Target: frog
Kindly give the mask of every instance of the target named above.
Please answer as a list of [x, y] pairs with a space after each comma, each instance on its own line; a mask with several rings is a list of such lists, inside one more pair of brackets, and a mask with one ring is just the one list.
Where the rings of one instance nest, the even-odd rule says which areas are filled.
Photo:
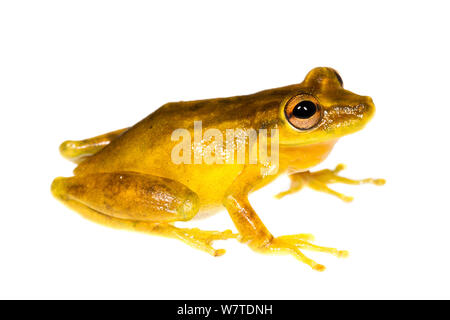
[[[261, 91], [253, 94], [230, 97], [166, 103], [135, 125], [84, 140], [68, 140], [59, 145], [62, 156], [76, 164], [72, 177], [56, 177], [51, 184], [51, 193], [61, 202], [88, 220], [110, 227], [178, 239], [213, 256], [222, 256], [226, 250], [214, 248], [213, 242], [219, 240], [236, 239], [258, 253], [291, 255], [316, 271], [325, 271], [325, 266], [306, 256], [304, 250], [316, 251], [346, 258], [348, 251], [314, 244], [314, 236], [308, 233], [274, 236], [263, 223], [249, 202], [249, 195], [269, 184], [283, 174], [290, 178], [290, 187], [276, 195], [278, 199], [294, 194], [306, 187], [335, 196], [348, 203], [353, 199], [330, 188], [329, 184], [338, 183], [354, 185], [367, 184], [384, 185], [385, 179], [351, 179], [339, 175], [345, 165], [339, 164], [335, 169], [310, 170], [324, 161], [340, 138], [360, 130], [372, 119], [375, 111], [373, 100], [344, 89], [342, 77], [334, 68], [320, 67], [311, 70], [301, 83]], [[174, 151], [181, 141], [172, 134], [179, 129], [195, 136], [195, 126], [200, 121], [202, 132], [211, 129], [226, 136], [227, 130], [269, 129], [277, 134], [268, 138], [268, 144], [275, 145], [275, 157], [262, 157], [260, 162], [250, 162], [248, 154], [239, 164], [235, 161], [203, 163], [173, 161]], [[179, 227], [179, 224], [226, 210], [237, 230], [213, 231]], [[214, 136], [203, 135], [196, 144], [187, 146], [194, 151], [214, 142]], [[219, 150], [225, 158], [234, 160], [233, 148]], [[248, 146], [249, 154], [259, 144], [248, 140], [243, 144]]]

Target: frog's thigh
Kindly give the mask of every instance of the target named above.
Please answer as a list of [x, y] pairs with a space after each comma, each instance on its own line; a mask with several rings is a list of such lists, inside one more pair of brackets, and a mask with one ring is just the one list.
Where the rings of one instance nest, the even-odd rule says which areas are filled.
[[222, 240], [238, 237], [229, 230], [223, 232], [213, 231], [204, 231], [197, 229], [176, 228], [169, 223], [176, 221], [185, 221], [191, 219], [198, 212], [199, 202], [198, 196], [187, 187], [176, 181], [155, 176], [130, 172], [120, 172], [118, 173], [98, 173], [67, 178], [56, 178], [52, 184], [52, 193], [60, 200], [86, 218], [97, 223], [120, 229], [126, 229], [160, 235], [179, 239], [192, 246], [216, 256], [224, 254], [225, 250], [216, 250], [211, 245], [214, 240]]
[[185, 221], [190, 219], [198, 212], [198, 196], [188, 188], [177, 181], [156, 176], [132, 172], [118, 172], [116, 173], [96, 173], [66, 178], [56, 178], [52, 185], [52, 191], [55, 196], [64, 202], [77, 202], [105, 215], [112, 217], [137, 221], [164, 222]]
[[66, 141], [61, 144], [59, 149], [61, 154], [67, 159], [76, 163], [79, 163], [87, 157], [92, 155], [96, 153], [102, 149], [106, 146], [112, 141], [129, 129], [127, 128], [122, 129], [111, 132], [91, 138], [77, 141], [71, 140]]

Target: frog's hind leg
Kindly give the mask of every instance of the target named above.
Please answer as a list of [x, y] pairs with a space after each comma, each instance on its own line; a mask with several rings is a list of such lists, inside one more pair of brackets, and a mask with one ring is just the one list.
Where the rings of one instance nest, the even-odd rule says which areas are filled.
[[99, 151], [109, 144], [112, 141], [129, 129], [127, 128], [122, 129], [111, 132], [91, 138], [77, 141], [70, 140], [66, 141], [61, 144], [59, 149], [64, 158], [76, 163], [80, 163], [82, 161], [87, 157], [91, 156]]
[[121, 172], [117, 173], [98, 173], [67, 178], [59, 177], [54, 180], [51, 188], [54, 196], [71, 208], [78, 212], [84, 217], [97, 223], [116, 228], [144, 232], [178, 239], [194, 247], [207, 252], [214, 256], [224, 255], [225, 250], [221, 249], [216, 250], [211, 245], [213, 241], [237, 238], [237, 234], [233, 234], [229, 229], [223, 232], [213, 231], [204, 231], [197, 229], [178, 228], [172, 225], [174, 221], [188, 221], [198, 213], [199, 203], [198, 196], [184, 185], [176, 181], [155, 176], [131, 172]]

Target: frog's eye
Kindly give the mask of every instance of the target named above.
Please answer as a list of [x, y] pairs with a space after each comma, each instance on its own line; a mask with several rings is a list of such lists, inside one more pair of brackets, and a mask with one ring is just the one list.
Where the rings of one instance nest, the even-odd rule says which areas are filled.
[[290, 99], [286, 105], [285, 110], [285, 114], [287, 119], [291, 125], [300, 130], [308, 130], [312, 128], [318, 124], [322, 117], [321, 110], [320, 106], [317, 100], [313, 96], [307, 95], [299, 95]]

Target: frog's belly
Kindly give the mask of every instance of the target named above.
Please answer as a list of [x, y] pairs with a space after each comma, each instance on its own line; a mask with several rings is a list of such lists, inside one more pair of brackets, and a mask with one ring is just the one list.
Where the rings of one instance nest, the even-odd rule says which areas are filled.
[[209, 216], [219, 211], [224, 208], [222, 204], [223, 198], [226, 192], [233, 182], [243, 169], [243, 165], [229, 165], [185, 164], [176, 165], [172, 164], [167, 164], [165, 168], [151, 169], [147, 169], [145, 173], [156, 175], [175, 180], [185, 185], [193, 191], [199, 196], [200, 202], [199, 212], [196, 218]]

